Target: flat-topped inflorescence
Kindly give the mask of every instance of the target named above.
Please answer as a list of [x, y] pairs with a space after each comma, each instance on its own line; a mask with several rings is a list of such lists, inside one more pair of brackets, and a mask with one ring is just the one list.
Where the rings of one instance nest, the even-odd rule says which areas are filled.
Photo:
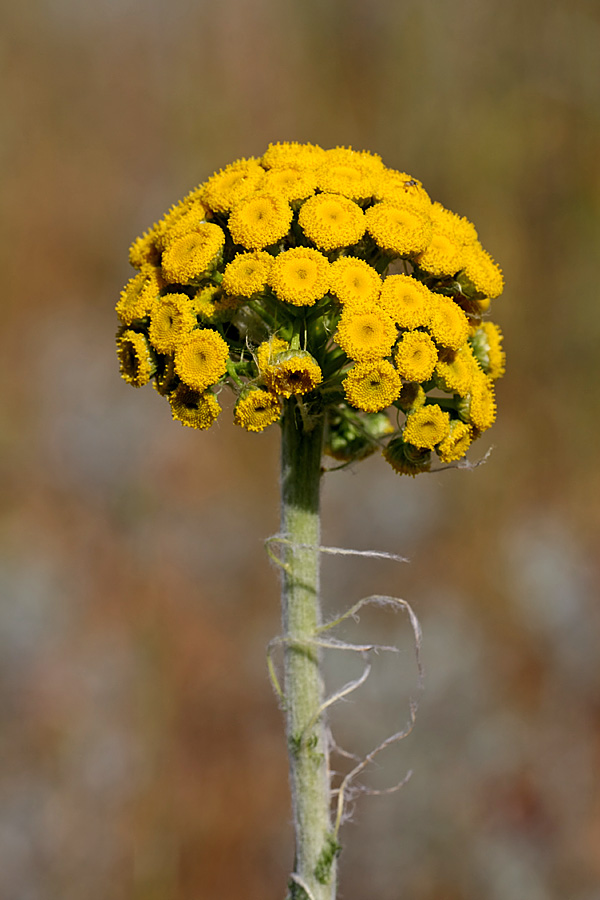
[[378, 155], [346, 148], [327, 149], [293, 142], [270, 145], [262, 158], [236, 160], [191, 192], [131, 245], [130, 261], [138, 273], [125, 285], [116, 308], [121, 324], [116, 337], [122, 378], [137, 388], [150, 381], [169, 402], [174, 419], [199, 430], [212, 426], [221, 411], [216, 395], [227, 385], [235, 394], [234, 422], [249, 431], [259, 432], [279, 421], [286, 403], [299, 404], [305, 424], [315, 417], [326, 417], [326, 452], [342, 463], [360, 459], [379, 449], [398, 473], [414, 475], [429, 469], [433, 452], [445, 464], [461, 459], [473, 440], [493, 424], [496, 412], [494, 383], [506, 369], [501, 330], [488, 319], [490, 302], [503, 292], [502, 272], [481, 244], [473, 224], [430, 199], [419, 180], [386, 167]]

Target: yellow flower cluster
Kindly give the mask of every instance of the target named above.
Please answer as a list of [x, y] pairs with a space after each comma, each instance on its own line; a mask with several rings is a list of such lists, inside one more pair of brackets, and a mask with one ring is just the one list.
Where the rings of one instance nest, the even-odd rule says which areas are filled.
[[380, 449], [396, 472], [413, 475], [429, 469], [433, 452], [444, 465], [461, 460], [472, 441], [493, 424], [496, 413], [494, 383], [506, 371], [501, 331], [488, 317], [490, 302], [503, 292], [502, 272], [481, 244], [473, 223], [431, 200], [418, 178], [386, 167], [378, 155], [342, 147], [327, 150], [312, 144], [285, 142], [270, 145], [262, 157], [236, 160], [193, 190], [131, 245], [129, 258], [137, 273], [126, 283], [116, 307], [118, 317], [117, 352], [122, 378], [136, 388], [150, 382], [168, 400], [173, 418], [196, 430], [210, 427], [222, 411], [216, 396], [225, 385], [235, 392], [234, 423], [258, 433], [279, 420], [288, 403], [298, 407], [303, 423], [316, 416], [326, 416], [326, 452], [347, 463]]

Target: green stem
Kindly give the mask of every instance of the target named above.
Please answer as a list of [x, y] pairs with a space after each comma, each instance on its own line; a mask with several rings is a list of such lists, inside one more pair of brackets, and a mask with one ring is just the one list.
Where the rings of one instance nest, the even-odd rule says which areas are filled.
[[[323, 418], [311, 419], [308, 429], [293, 397], [286, 405], [282, 426], [281, 486], [282, 498], [281, 521], [285, 561], [282, 586], [282, 607], [284, 647], [286, 730], [289, 756], [293, 814], [296, 841], [295, 874], [310, 890], [313, 900], [335, 900], [337, 845], [332, 835], [328, 738], [325, 717], [319, 713], [323, 702], [323, 682], [320, 668], [321, 654], [314, 643], [321, 620], [319, 597], [320, 518], [319, 506], [322, 446], [323, 442]], [[306, 892], [295, 881], [290, 881], [290, 897], [294, 900], [307, 900]]]

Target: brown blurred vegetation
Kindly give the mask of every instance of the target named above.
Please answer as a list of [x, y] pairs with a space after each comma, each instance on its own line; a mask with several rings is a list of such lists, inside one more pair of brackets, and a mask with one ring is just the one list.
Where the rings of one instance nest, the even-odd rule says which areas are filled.
[[[227, 420], [205, 435], [172, 424], [164, 401], [149, 389], [136, 392], [119, 380], [113, 345], [115, 301], [126, 278], [128, 243], [197, 182], [234, 158], [261, 153], [269, 141], [292, 139], [367, 148], [423, 180], [430, 195], [475, 221], [483, 241], [503, 267], [508, 287], [493, 312], [506, 334], [509, 370], [499, 389], [499, 419], [482, 451], [495, 444], [490, 461], [479, 469], [400, 480], [378, 459], [328, 477], [323, 501], [326, 543], [408, 554], [411, 566], [351, 560], [324, 562], [330, 609], [376, 591], [400, 595], [412, 602], [424, 626], [427, 681], [415, 732], [384, 760], [368, 783], [383, 787], [413, 768], [410, 784], [392, 797], [361, 798], [343, 836], [341, 895], [347, 900], [597, 899], [600, 880], [600, 613], [597, 593], [600, 478], [598, 466], [598, 251], [600, 244], [600, 8], [590, 0], [563, 2], [335, 0], [191, 2], [187, 0], [36, 0], [15, 4], [0, 7], [2, 274], [0, 445], [0, 896], [13, 900], [174, 900], [281, 897], [292, 860], [284, 739], [264, 664], [264, 645], [278, 629], [278, 577], [266, 560], [261, 540], [277, 529], [277, 434], [241, 435]], [[404, 721], [415, 675], [407, 621], [364, 616], [365, 631], [395, 636], [403, 648], [399, 668], [383, 663], [369, 688], [334, 719], [347, 745], [364, 749]], [[334, 681], [348, 674], [340, 662], [331, 666]]]

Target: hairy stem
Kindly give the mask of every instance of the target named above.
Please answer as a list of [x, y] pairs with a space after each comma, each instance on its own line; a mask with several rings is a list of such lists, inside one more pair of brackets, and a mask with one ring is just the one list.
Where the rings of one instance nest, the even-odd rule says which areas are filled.
[[293, 397], [286, 405], [283, 420], [281, 467], [282, 491], [281, 521], [282, 535], [290, 542], [285, 544], [282, 592], [284, 648], [286, 730], [289, 756], [293, 814], [296, 841], [295, 880], [290, 881], [290, 895], [293, 900], [307, 900], [307, 887], [313, 900], [335, 900], [337, 843], [333, 840], [330, 807], [330, 779], [328, 742], [324, 717], [320, 712], [323, 701], [323, 685], [320, 667], [320, 652], [313, 642], [321, 622], [319, 595], [319, 562], [320, 526], [319, 505], [323, 427], [322, 418], [305, 421]]

